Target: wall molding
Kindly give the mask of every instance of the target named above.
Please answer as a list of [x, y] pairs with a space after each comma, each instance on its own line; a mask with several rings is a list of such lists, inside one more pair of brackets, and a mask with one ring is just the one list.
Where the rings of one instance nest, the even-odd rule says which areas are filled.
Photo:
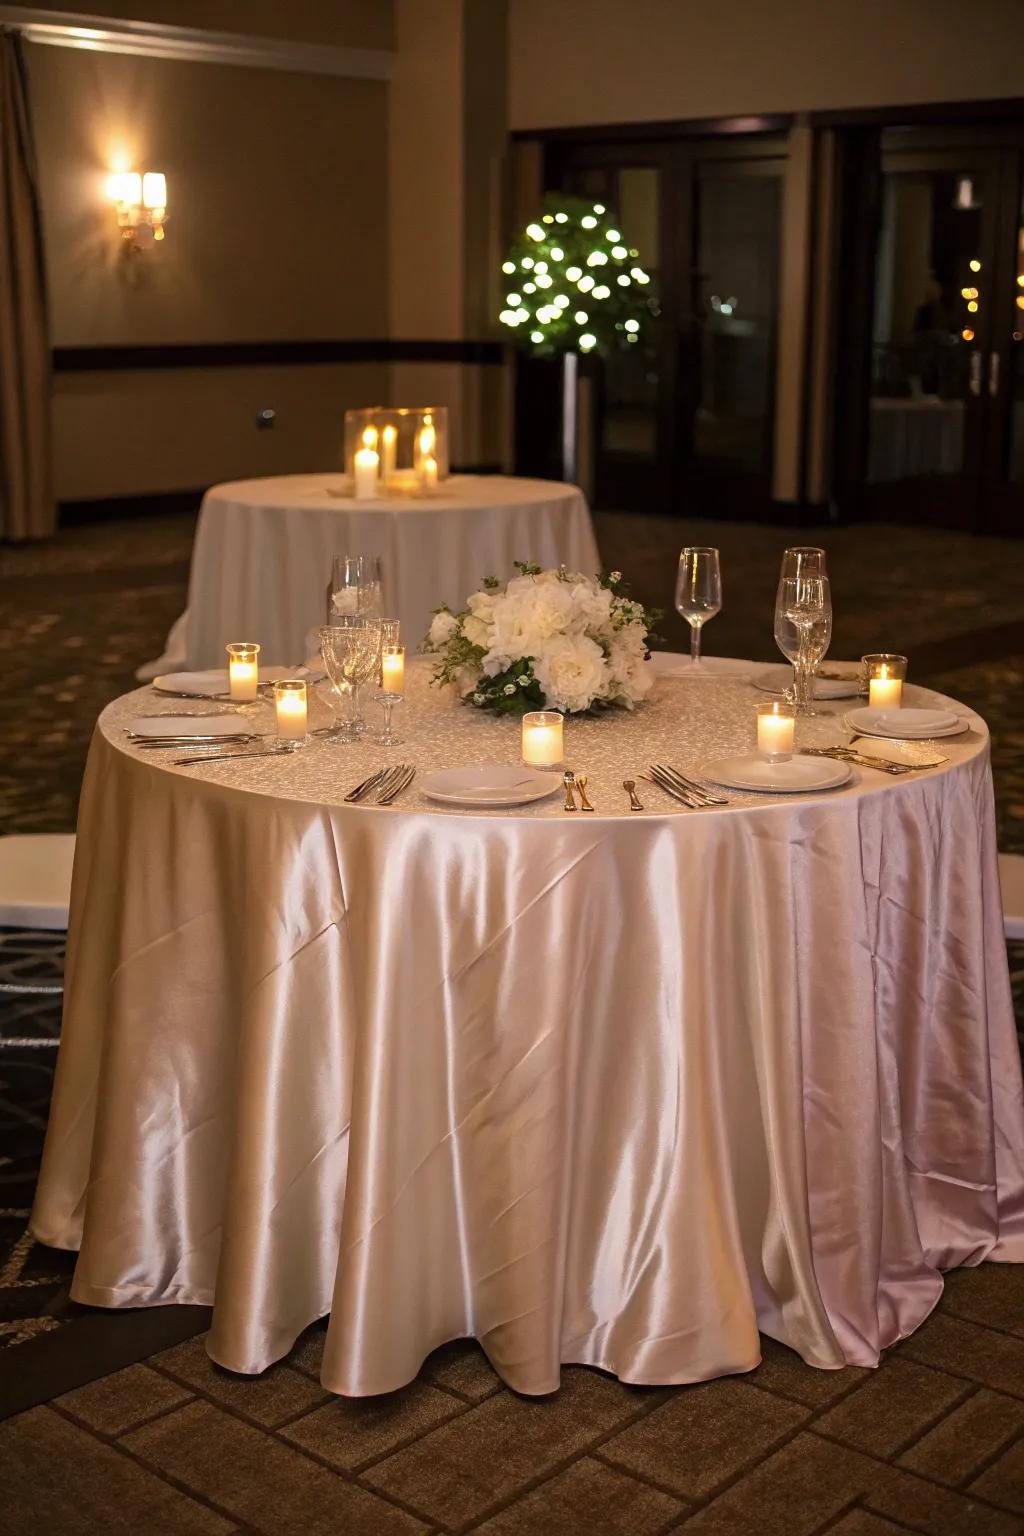
[[49, 9], [33, 6], [0, 4], [0, 24], [17, 28], [31, 43], [166, 60], [220, 64], [351, 78], [389, 80], [395, 71], [396, 55], [392, 50], [351, 48], [254, 35], [220, 32]]
[[498, 341], [447, 340], [404, 340], [386, 339], [275, 341], [54, 347], [52, 354], [53, 373], [71, 373], [208, 368], [322, 365], [352, 363], [403, 363], [497, 365], [505, 360], [505, 347]]

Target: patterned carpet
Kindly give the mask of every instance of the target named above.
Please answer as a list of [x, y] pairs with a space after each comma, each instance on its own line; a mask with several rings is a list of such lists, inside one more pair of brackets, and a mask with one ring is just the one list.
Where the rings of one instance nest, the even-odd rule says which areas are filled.
[[[78, 1389], [0, 1426], [0, 1482], [12, 1490], [8, 1515], [0, 1498], [0, 1533], [60, 1530], [343, 1530], [654, 1533], [673, 1529], [885, 1536], [886, 1532], [1024, 1531], [1024, 1337], [1021, 1272], [986, 1268], [953, 1276], [939, 1313], [875, 1372], [816, 1373], [770, 1340], [757, 1374], [700, 1388], [641, 1393], [585, 1370], [566, 1371], [562, 1392], [548, 1404], [522, 1402], [502, 1387], [472, 1343], [439, 1350], [407, 1391], [367, 1404], [327, 1402], [315, 1379], [323, 1329], [310, 1330], [287, 1361], [254, 1382], [212, 1368], [196, 1339]], [[183, 602], [193, 520], [179, 517], [69, 529], [56, 544], [0, 552], [0, 653], [12, 723], [0, 768], [0, 820], [10, 830], [71, 830], [92, 723], [105, 702], [133, 685], [133, 667], [154, 655]], [[1001, 847], [1024, 854], [1024, 616], [1019, 544], [873, 527], [825, 532], [839, 608], [831, 654], [850, 657], [880, 647], [908, 650], [914, 677], [967, 701], [990, 721]], [[66, 1299], [72, 1258], [33, 1245], [25, 1233], [50, 1093], [53, 1049], [26, 1044], [0, 1049], [0, 1343], [10, 1364], [70, 1335], [93, 1314]], [[726, 608], [706, 634], [707, 652], [773, 659], [770, 610], [777, 556], [791, 530], [685, 524], [685, 538], [722, 547]], [[626, 570], [640, 599], [665, 606], [682, 531], [677, 523], [604, 515], [596, 519], [605, 564]], [[60, 944], [0, 931], [0, 979], [47, 980], [60, 971]], [[0, 1036], [19, 1041], [57, 1038], [60, 1012], [51, 999], [0, 1000]], [[1020, 1020], [1024, 1020], [1024, 945], [1011, 952]], [[74, 1499], [49, 1486], [46, 1468], [58, 1459]], [[686, 645], [681, 623], [669, 613], [662, 630], [673, 649]], [[158, 1346], [95, 1367], [94, 1378]]]

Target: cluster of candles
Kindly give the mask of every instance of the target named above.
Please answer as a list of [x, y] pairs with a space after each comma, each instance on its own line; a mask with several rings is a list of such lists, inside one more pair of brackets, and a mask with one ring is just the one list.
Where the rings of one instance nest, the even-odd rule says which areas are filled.
[[[757, 747], [760, 754], [772, 761], [778, 762], [788, 760], [794, 749], [796, 710], [792, 704], [775, 701], [758, 704], [757, 709]], [[892, 653], [879, 653], [863, 656], [862, 661], [868, 685], [869, 707], [895, 709], [902, 708], [902, 695], [908, 667], [907, 657]]]
[[380, 485], [416, 489], [424, 493], [436, 489], [439, 477], [436, 428], [428, 417], [417, 433], [415, 447], [415, 462], [412, 472], [397, 470], [397, 429], [391, 424], [385, 425], [378, 435], [377, 427], [367, 426], [362, 433], [362, 445], [354, 457], [354, 493], [357, 500], [377, 497]]
[[[286, 678], [274, 682], [274, 695], [277, 735], [283, 741], [301, 743], [306, 739], [308, 728], [308, 688], [305, 679]], [[236, 642], [227, 645], [230, 700], [236, 703], [252, 703], [258, 700], [260, 644]], [[387, 644], [382, 648], [380, 683], [383, 694], [399, 699], [404, 693], [405, 648], [398, 644]]]

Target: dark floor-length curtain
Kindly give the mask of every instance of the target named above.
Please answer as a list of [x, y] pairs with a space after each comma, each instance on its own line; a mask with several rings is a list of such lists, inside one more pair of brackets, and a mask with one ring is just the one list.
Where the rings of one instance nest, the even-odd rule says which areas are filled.
[[0, 28], [0, 538], [20, 540], [43, 537], [56, 531], [56, 513], [52, 490], [50, 454], [50, 368], [41, 218], [34, 147], [28, 101], [28, 84], [21, 39], [16, 33]]

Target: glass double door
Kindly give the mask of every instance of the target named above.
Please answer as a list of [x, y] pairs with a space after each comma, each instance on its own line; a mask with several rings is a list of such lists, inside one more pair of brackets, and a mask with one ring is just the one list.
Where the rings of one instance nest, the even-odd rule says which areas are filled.
[[571, 146], [561, 149], [549, 185], [603, 202], [653, 278], [660, 312], [641, 343], [606, 357], [597, 378], [594, 423], [595, 497], [597, 506], [687, 516], [756, 516], [771, 498], [782, 188], [786, 144], [780, 140], [752, 140]]
[[870, 357], [863, 480], [863, 508], [871, 517], [899, 521], [910, 519], [977, 530], [1012, 527], [1024, 511], [1024, 221], [1022, 214], [1021, 150], [1013, 145], [986, 144], [980, 133], [951, 132], [944, 146], [936, 135], [904, 132], [882, 134], [872, 274]]

